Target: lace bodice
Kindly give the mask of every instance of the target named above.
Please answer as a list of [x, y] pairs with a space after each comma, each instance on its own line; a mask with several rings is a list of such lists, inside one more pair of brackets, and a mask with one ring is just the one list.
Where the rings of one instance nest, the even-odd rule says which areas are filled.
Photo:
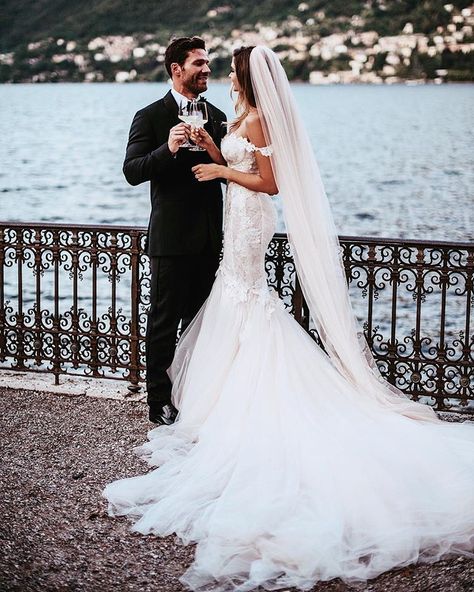
[[258, 172], [258, 168], [256, 164], [255, 156], [255, 152], [258, 151], [265, 156], [269, 157], [272, 153], [272, 146], [257, 147], [246, 138], [230, 131], [223, 140], [222, 147], [223, 154], [229, 166], [237, 170], [244, 172], [254, 173]]
[[[218, 272], [221, 276], [225, 287], [237, 302], [247, 301], [253, 296], [262, 299], [272, 307], [275, 303], [275, 294], [270, 294], [266, 279], [265, 264], [265, 253], [276, 229], [277, 217], [275, 206], [268, 194], [253, 191], [230, 181], [226, 191], [224, 222], [224, 253]], [[243, 137], [231, 132], [224, 137], [221, 147], [223, 155], [230, 167], [245, 173], [258, 173], [255, 152], [259, 151], [266, 156], [270, 156], [273, 149], [269, 146], [259, 148]]]

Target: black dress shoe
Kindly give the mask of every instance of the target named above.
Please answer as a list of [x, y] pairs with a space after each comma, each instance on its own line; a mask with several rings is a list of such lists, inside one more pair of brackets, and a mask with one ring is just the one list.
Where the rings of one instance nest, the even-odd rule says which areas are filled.
[[177, 409], [173, 405], [171, 402], [162, 406], [157, 407], [153, 406], [154, 407], [150, 406], [149, 413], [149, 419], [150, 421], [159, 425], [168, 425], [173, 424], [175, 420], [178, 413]]

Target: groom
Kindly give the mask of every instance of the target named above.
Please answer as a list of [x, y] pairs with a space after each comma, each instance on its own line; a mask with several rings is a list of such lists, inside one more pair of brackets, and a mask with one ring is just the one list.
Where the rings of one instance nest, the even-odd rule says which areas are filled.
[[[185, 329], [201, 307], [210, 292], [218, 265], [222, 241], [222, 193], [219, 179], [203, 184], [197, 181], [191, 169], [195, 164], [212, 162], [207, 152], [194, 152], [179, 146], [189, 138], [190, 126], [178, 120], [178, 105], [198, 97], [206, 90], [210, 72], [208, 55], [203, 40], [198, 37], [184, 37], [172, 40], [165, 53], [165, 66], [172, 80], [172, 89], [162, 98], [137, 112], [131, 126], [123, 169], [127, 181], [133, 186], [150, 180], [151, 210], [145, 247], [150, 260], [151, 274], [150, 307], [147, 320], [146, 339], [147, 398], [150, 421], [159, 424], [170, 424], [174, 422], [177, 412], [171, 401], [171, 382], [166, 372], [173, 359], [179, 323]], [[205, 127], [218, 147], [225, 132], [225, 114], [208, 102], [208, 122]]]

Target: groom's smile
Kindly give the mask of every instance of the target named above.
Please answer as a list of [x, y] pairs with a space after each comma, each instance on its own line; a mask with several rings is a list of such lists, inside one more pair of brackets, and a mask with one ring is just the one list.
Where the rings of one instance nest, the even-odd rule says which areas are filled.
[[210, 73], [209, 62], [207, 51], [203, 49], [195, 49], [190, 51], [184, 63], [180, 69], [179, 81], [181, 84], [183, 91], [188, 91], [189, 94], [197, 96], [207, 90], [207, 85]]

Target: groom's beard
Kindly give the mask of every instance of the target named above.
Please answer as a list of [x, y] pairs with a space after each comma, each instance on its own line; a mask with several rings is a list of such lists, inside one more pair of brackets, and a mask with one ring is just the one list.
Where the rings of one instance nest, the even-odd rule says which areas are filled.
[[207, 87], [208, 81], [209, 76], [205, 75], [195, 75], [183, 84], [188, 91], [193, 94], [197, 96], [203, 92], [207, 91]]

